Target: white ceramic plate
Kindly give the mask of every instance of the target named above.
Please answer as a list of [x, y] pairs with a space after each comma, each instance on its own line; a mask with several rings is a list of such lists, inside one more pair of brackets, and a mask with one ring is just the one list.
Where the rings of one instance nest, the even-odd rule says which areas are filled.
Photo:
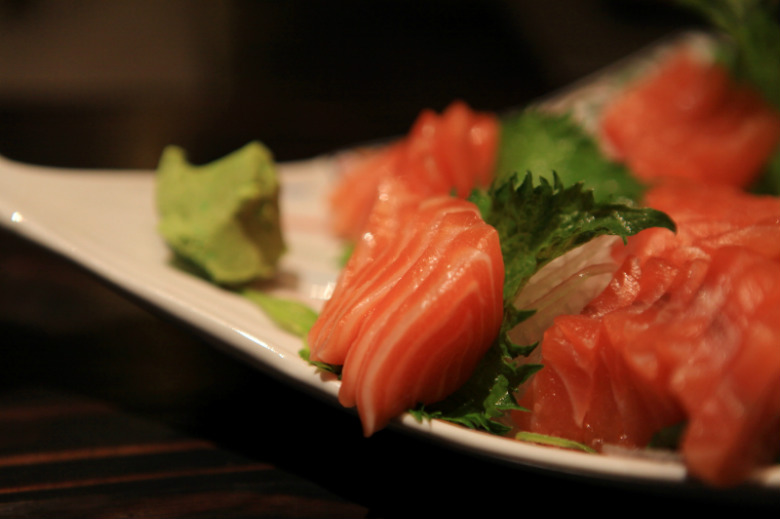
[[[149, 171], [82, 171], [47, 168], [21, 164], [0, 158], [0, 224], [77, 262], [119, 288], [200, 331], [254, 365], [337, 404], [338, 381], [320, 374], [299, 357], [300, 340], [276, 328], [252, 303], [171, 266], [169, 251], [156, 230], [157, 216], [154, 204], [154, 173]], [[319, 309], [322, 298], [336, 278], [341, 245], [327, 234], [323, 197], [336, 172], [339, 156], [281, 165], [283, 224], [290, 250], [282, 262], [282, 274], [271, 290], [283, 295], [291, 295]], [[687, 481], [684, 467], [674, 459], [664, 460], [612, 455], [593, 455], [526, 444], [437, 421], [420, 423], [405, 414], [392, 425], [461, 450], [524, 467], [536, 467], [583, 476], [682, 485]], [[575, 101], [586, 109], [604, 95], [604, 87], [591, 82], [555, 99], [568, 105]], [[765, 489], [780, 491], [780, 468], [774, 467], [755, 474], [755, 481]]]

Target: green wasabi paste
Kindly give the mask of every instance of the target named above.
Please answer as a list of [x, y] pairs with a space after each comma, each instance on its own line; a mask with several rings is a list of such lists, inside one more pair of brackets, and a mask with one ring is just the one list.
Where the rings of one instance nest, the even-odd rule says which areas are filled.
[[251, 142], [239, 150], [205, 165], [196, 166], [189, 163], [185, 151], [176, 146], [169, 146], [163, 151], [157, 170], [156, 199], [159, 215], [159, 231], [178, 258], [193, 266], [213, 282], [222, 285], [234, 285], [257, 279], [268, 279], [276, 275], [278, 260], [286, 249], [280, 227], [279, 184], [272, 154], [260, 142]]

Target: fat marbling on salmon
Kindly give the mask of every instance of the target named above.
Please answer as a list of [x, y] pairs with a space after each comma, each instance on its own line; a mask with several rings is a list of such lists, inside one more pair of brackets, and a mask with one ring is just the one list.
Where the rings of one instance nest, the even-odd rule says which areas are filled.
[[476, 206], [460, 198], [448, 196], [427, 196], [409, 187], [402, 179], [385, 180], [381, 189], [388, 196], [379, 198], [369, 220], [369, 224], [309, 335], [310, 359], [342, 366], [339, 400], [346, 407], [357, 407], [367, 437], [384, 426], [393, 418], [420, 403], [427, 404], [442, 400], [466, 381], [497, 335], [502, 321], [504, 268], [497, 231], [483, 221]]

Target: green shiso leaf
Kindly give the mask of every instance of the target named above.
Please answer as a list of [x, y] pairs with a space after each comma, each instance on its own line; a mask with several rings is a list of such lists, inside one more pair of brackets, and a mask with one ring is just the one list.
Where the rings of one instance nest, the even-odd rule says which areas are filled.
[[593, 189], [586, 189], [581, 181], [566, 187], [557, 172], [552, 172], [552, 181], [540, 176], [536, 184], [532, 173], [515, 174], [494, 186], [487, 192], [475, 192], [471, 199], [478, 199], [477, 203], [486, 222], [498, 230], [506, 270], [504, 296], [507, 302], [513, 300], [531, 276], [553, 259], [599, 236], [612, 235], [625, 239], [629, 236], [651, 227], [664, 227], [674, 231], [676, 224], [664, 213], [653, 209], [636, 207], [629, 202], [623, 203], [596, 202]]
[[318, 313], [308, 306], [299, 301], [275, 296], [263, 291], [250, 288], [243, 288], [240, 293], [249, 300], [258, 306], [277, 327], [301, 339], [303, 346], [298, 352], [300, 357], [307, 362], [324, 371], [340, 374], [342, 367], [319, 362], [311, 361], [309, 355], [308, 334], [318, 317]]
[[528, 432], [519, 432], [515, 437], [517, 440], [545, 445], [583, 451], [589, 453], [595, 453], [598, 452], [594, 449], [578, 442], [557, 437]]
[[612, 201], [635, 200], [642, 194], [644, 186], [633, 177], [625, 166], [608, 160], [604, 157], [597, 144], [568, 113], [552, 114], [536, 109], [529, 108], [503, 118], [501, 122], [501, 139], [496, 168], [498, 181], [507, 181], [518, 173], [532, 172], [536, 175], [547, 177], [555, 171], [566, 186], [582, 182], [592, 190], [597, 201]]
[[[512, 361], [517, 351], [511, 351], [498, 341], [483, 358], [471, 378], [457, 391], [441, 402], [413, 410], [412, 414], [419, 420], [426, 418], [438, 418], [470, 428], [482, 430], [499, 435], [505, 435], [510, 431], [510, 427], [500, 421], [507, 411], [522, 409], [517, 403], [513, 395], [515, 389], [542, 367], [534, 364], [519, 365]], [[523, 348], [522, 354], [529, 353], [533, 347]]]
[[305, 340], [309, 331], [314, 324], [318, 316], [317, 312], [306, 305], [298, 301], [274, 296], [262, 291], [249, 288], [242, 290], [242, 295], [254, 303], [280, 328], [300, 338]]
[[553, 259], [601, 235], [613, 235], [625, 238], [649, 227], [662, 227], [675, 230], [674, 222], [664, 213], [627, 204], [596, 202], [592, 190], [586, 190], [580, 182], [565, 188], [559, 176], [553, 173], [551, 181], [541, 176], [536, 184], [531, 172], [522, 176], [515, 174], [498, 179], [488, 191], [475, 191], [470, 199], [480, 208], [484, 219], [498, 230], [506, 270], [504, 296], [504, 319], [498, 338], [465, 385], [441, 403], [414, 410], [418, 419], [437, 418], [497, 434], [506, 434], [510, 429], [501, 419], [508, 410], [521, 410], [514, 397], [515, 390], [542, 366], [518, 361], [529, 355], [536, 345], [513, 344], [508, 338], [507, 332], [535, 313], [516, 309], [513, 302], [531, 277]]
[[194, 166], [188, 162], [184, 150], [175, 146], [169, 146], [164, 150], [157, 169], [156, 198], [160, 218], [158, 226], [159, 231], [176, 255], [199, 270], [207, 279], [221, 285], [241, 284], [257, 278], [271, 278], [276, 274], [278, 260], [286, 250], [280, 226], [279, 185], [271, 153], [259, 142], [251, 142], [244, 147], [222, 158], [201, 166]]

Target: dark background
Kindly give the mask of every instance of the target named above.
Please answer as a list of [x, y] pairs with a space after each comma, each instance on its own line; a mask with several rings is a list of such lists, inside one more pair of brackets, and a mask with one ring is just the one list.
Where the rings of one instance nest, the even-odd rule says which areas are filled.
[[[457, 98], [480, 110], [503, 111], [562, 87], [662, 37], [697, 25], [696, 19], [665, 2], [644, 0], [456, 1], [134, 1], [0, 0], [0, 154], [23, 162], [79, 168], [154, 168], [163, 146], [174, 143], [185, 147], [195, 163], [214, 159], [256, 138], [266, 143], [281, 161], [306, 158], [350, 145], [405, 133], [421, 108], [441, 109]], [[691, 503], [700, 509], [738, 505], [744, 497], [704, 490], [693, 497], [658, 488], [634, 488], [619, 482], [586, 481], [477, 459], [388, 430], [364, 440], [355, 417], [305, 395], [236, 360], [196, 336], [121, 296], [66, 261], [3, 231], [0, 246], [0, 516], [222, 516], [385, 516], [417, 510], [527, 514], [542, 506], [546, 510], [602, 513], [626, 508], [628, 499], [650, 512]], [[209, 449], [165, 456], [111, 457], [63, 464], [56, 453], [87, 452], [101, 446], [145, 445], [172, 438], [209, 442]]]
[[430, 0], [304, 2], [300, 1], [2, 0], [0, 4], [0, 152], [15, 159], [78, 167], [153, 168], [163, 145], [174, 142], [187, 148], [195, 159], [210, 160], [257, 138], [267, 143], [281, 161], [306, 157], [358, 142], [404, 133], [422, 107], [441, 109], [457, 97], [482, 110], [501, 110], [521, 104], [579, 78], [695, 20], [666, 2], [643, 0], [550, 0], [546, 1]]

